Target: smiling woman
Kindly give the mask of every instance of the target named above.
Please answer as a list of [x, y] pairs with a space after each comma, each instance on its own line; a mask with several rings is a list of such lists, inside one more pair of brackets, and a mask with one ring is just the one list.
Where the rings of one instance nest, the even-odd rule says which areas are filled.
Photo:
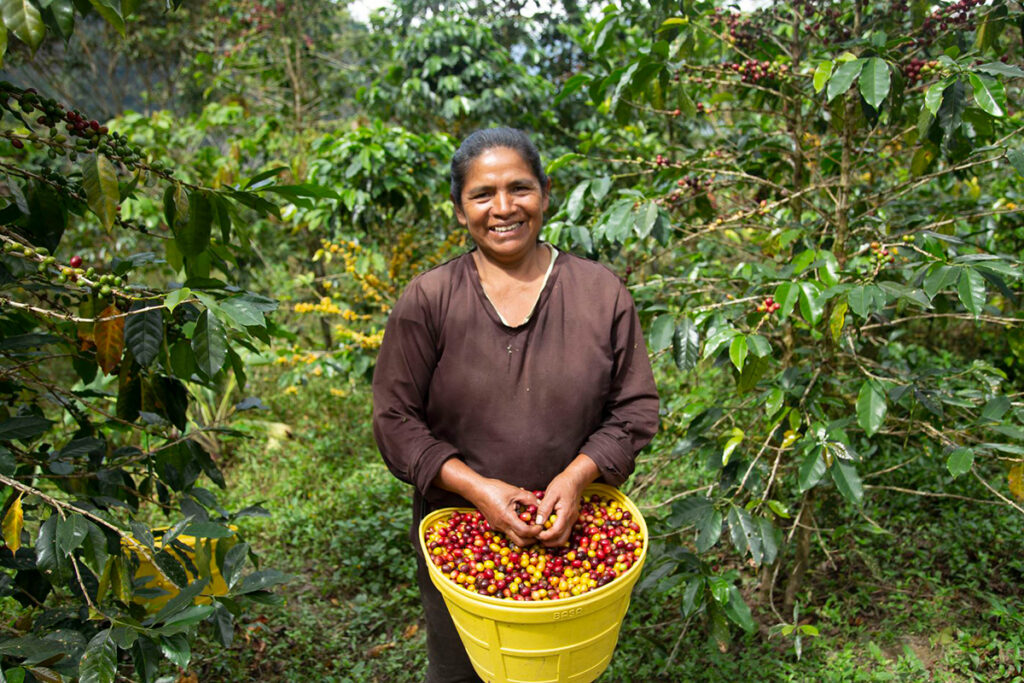
[[[442, 507], [472, 505], [481, 511], [490, 526], [519, 545], [564, 545], [577, 517], [582, 489], [595, 480], [618, 486], [632, 473], [636, 452], [650, 440], [658, 425], [658, 397], [633, 301], [618, 277], [604, 266], [557, 250], [538, 240], [551, 188], [533, 143], [519, 130], [501, 128], [478, 131], [464, 141], [452, 159], [452, 200], [459, 223], [467, 228], [476, 249], [416, 277], [399, 299], [388, 322], [374, 377], [374, 432], [383, 457], [394, 475], [415, 486], [413, 530], [428, 511]], [[469, 681], [478, 680], [437, 590], [429, 579], [421, 556], [419, 582], [427, 619], [429, 658], [428, 681]], [[549, 528], [518, 517], [516, 505], [535, 506], [541, 519], [553, 521]], [[511, 599], [509, 587], [495, 586]], [[544, 490], [542, 499], [530, 492]]]

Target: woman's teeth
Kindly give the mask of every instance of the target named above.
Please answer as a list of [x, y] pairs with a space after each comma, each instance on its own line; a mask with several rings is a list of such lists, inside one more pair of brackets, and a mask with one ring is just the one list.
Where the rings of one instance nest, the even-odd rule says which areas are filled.
[[520, 222], [514, 224], [505, 226], [496, 226], [490, 229], [498, 233], [505, 233], [510, 232], [520, 227], [522, 223]]

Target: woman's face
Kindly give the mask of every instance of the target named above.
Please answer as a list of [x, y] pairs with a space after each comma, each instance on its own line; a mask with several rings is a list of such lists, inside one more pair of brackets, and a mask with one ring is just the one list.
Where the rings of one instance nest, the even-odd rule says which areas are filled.
[[487, 150], [471, 162], [465, 178], [460, 202], [456, 203], [455, 210], [459, 223], [467, 227], [472, 238], [483, 256], [496, 263], [512, 265], [533, 254], [543, 222], [543, 215], [548, 207], [548, 187], [542, 187], [527, 163], [516, 150], [503, 147], [495, 147]]

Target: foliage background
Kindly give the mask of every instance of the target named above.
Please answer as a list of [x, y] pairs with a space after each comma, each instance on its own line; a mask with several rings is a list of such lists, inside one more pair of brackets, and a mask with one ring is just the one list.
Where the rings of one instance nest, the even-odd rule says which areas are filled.
[[[555, 183], [544, 237], [564, 249], [605, 262], [629, 284], [641, 313], [662, 396], [662, 428], [627, 487], [652, 527], [652, 551], [606, 680], [1022, 680], [1024, 443], [1020, 295], [1024, 145], [1021, 140], [1022, 8], [1011, 1], [777, 2], [750, 13], [710, 2], [557, 3], [531, 14], [522, 2], [400, 2], [361, 25], [334, 1], [161, 3], [3, 0], [2, 216], [0, 481], [4, 488], [1, 665], [8, 680], [286, 679], [298, 670], [316, 680], [416, 680], [425, 659], [407, 539], [409, 493], [380, 463], [370, 436], [368, 380], [390, 306], [411, 276], [468, 248], [448, 203], [447, 163], [461, 136], [482, 125], [516, 125], [532, 132]], [[142, 556], [155, 563], [174, 599], [132, 580]]]

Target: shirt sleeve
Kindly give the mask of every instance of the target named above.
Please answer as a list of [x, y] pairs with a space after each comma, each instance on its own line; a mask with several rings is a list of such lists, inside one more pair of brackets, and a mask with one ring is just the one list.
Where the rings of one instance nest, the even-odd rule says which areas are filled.
[[388, 468], [400, 479], [415, 486], [423, 494], [428, 493], [445, 460], [458, 455], [457, 449], [451, 444], [435, 438], [426, 422], [426, 404], [431, 379], [438, 360], [438, 352], [436, 321], [432, 320], [430, 302], [422, 289], [414, 281], [398, 300], [387, 322], [373, 377], [373, 431], [379, 449]]
[[634, 470], [636, 454], [649, 442], [657, 430], [659, 422], [659, 399], [637, 312], [631, 296], [625, 286], [620, 286], [611, 333], [614, 358], [613, 376], [609, 393], [604, 403], [602, 423], [583, 443], [579, 451], [592, 459], [598, 467], [604, 481], [613, 486], [620, 486]]

